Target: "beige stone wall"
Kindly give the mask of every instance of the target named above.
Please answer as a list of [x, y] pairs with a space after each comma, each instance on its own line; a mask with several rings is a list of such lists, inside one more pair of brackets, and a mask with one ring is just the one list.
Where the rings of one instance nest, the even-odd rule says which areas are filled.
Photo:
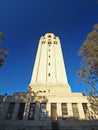
[[[90, 127], [92, 123], [92, 125], [97, 126], [98, 120], [98, 115], [96, 115], [96, 119], [94, 120], [93, 120], [90, 118], [89, 120], [85, 120], [85, 117], [82, 105], [82, 103], [87, 103], [88, 105], [89, 106], [87, 99], [88, 98], [81, 93], [70, 93], [63, 95], [65, 94], [57, 93], [58, 94], [50, 93], [45, 94], [44, 92], [40, 92], [34, 97], [33, 93], [16, 93], [11, 97], [8, 96], [4, 102], [2, 110], [3, 110], [2, 115], [0, 118], [0, 127], [7, 126], [10, 128], [14, 128], [15, 127], [20, 128], [24, 126], [28, 128], [31, 127], [35, 127], [36, 129], [37, 130], [41, 126], [39, 125], [44, 125], [44, 127], [48, 127], [51, 128], [51, 103], [56, 103], [57, 105], [57, 118], [60, 128], [66, 127], [66, 128], [70, 126], [73, 128], [78, 128], [78, 130], [81, 130], [82, 126], [86, 125], [86, 126]], [[47, 106], [46, 108], [47, 118], [45, 121], [41, 121], [39, 118], [40, 110], [40, 103], [43, 103], [41, 102], [46, 102]], [[30, 103], [34, 103], [32, 102], [36, 103], [36, 111], [35, 120], [28, 121], [28, 115], [29, 111]], [[5, 117], [7, 112], [8, 106], [10, 102], [15, 102], [15, 106], [13, 114], [11, 120], [5, 120]], [[20, 121], [16, 119], [19, 107], [19, 103], [20, 103], [23, 102], [25, 103], [25, 108], [23, 116], [23, 120], [20, 120]], [[62, 117], [61, 103], [67, 103], [67, 107], [68, 113], [67, 120], [63, 120]], [[79, 114], [79, 120], [75, 120], [73, 116], [72, 103], [77, 103]], [[91, 110], [91, 108], [89, 107], [88, 106], [90, 112]], [[29, 130], [31, 129], [27, 129], [25, 130]], [[91, 114], [90, 116], [92, 116]]]

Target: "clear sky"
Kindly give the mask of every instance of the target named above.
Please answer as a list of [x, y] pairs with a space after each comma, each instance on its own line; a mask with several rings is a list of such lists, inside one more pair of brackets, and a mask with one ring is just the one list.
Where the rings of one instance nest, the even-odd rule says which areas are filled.
[[1, 68], [0, 69], [0, 94], [6, 94], [4, 93], [12, 94], [16, 91], [17, 92], [21, 92], [26, 91], [29, 83], [30, 83], [32, 71], [36, 54], [37, 49], [39, 40], [40, 37], [46, 33], [51, 32], [60, 37], [63, 52], [66, 69], [69, 83], [71, 87], [73, 92], [85, 92], [85, 91], [84, 87], [77, 84], [77, 82], [78, 78], [76, 73], [80, 68], [80, 63], [81, 59], [77, 54], [80, 47], [85, 39], [87, 34], [92, 30], [94, 24], [98, 23], [98, 4], [96, 0], [0, 0], [0, 32], [3, 32], [5, 37], [5, 41], [3, 44], [2, 48], [8, 50], [9, 54], [5, 62], [5, 65]]

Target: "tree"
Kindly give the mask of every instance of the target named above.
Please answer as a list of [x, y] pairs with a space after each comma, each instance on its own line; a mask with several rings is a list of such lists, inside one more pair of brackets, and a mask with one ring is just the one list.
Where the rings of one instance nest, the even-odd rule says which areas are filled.
[[2, 32], [0, 32], [0, 67], [4, 65], [4, 62], [7, 55], [8, 55], [8, 51], [1, 49], [1, 45], [3, 44], [1, 44], [4, 40], [4, 36]]
[[81, 70], [79, 70], [77, 74], [78, 74], [78, 75], [81, 80], [86, 86], [87, 91], [88, 89], [88, 95], [89, 93], [88, 99], [91, 104], [93, 103], [93, 107], [96, 113], [98, 113], [98, 98], [95, 97], [98, 96], [98, 87], [97, 89], [98, 85], [98, 24], [95, 24], [92, 31], [88, 34], [86, 39], [80, 49], [78, 53], [80, 57], [81, 56], [82, 57], [81, 66]]

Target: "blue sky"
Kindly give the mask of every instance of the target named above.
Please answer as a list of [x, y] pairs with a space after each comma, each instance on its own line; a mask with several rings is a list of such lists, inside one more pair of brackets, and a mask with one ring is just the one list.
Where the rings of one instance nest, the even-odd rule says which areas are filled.
[[12, 94], [16, 91], [17, 92], [21, 92], [26, 91], [29, 83], [30, 83], [33, 66], [36, 54], [39, 38], [43, 35], [48, 32], [52, 32], [60, 38], [65, 62], [68, 80], [73, 92], [85, 92], [83, 85], [81, 87], [77, 82], [78, 78], [76, 73], [80, 68], [80, 63], [81, 59], [77, 54], [79, 49], [83, 42], [86, 38], [86, 36], [92, 29], [94, 24], [98, 23], [98, 4], [96, 0], [0, 0], [0, 32], [3, 32], [5, 37], [5, 41], [2, 46], [2, 48], [8, 50], [9, 54], [5, 62], [5, 65], [1, 68], [0, 69], [0, 94], [6, 94], [4, 93]]

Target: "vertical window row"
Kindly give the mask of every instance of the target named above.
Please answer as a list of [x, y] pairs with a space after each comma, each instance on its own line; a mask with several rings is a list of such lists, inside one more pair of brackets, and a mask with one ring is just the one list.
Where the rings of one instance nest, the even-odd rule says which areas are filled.
[[46, 116], [47, 118], [46, 113], [46, 103], [41, 103], [40, 106], [40, 120], [46, 120]]
[[[49, 50], [48, 50], [50, 53], [51, 49], [50, 51], [50, 45], [53, 43], [50, 41], [48, 41]], [[48, 77], [50, 77], [50, 73], [48, 73]], [[50, 60], [48, 64], [50, 67]], [[49, 58], [50, 58], [50, 54], [49, 54]]]
[[34, 120], [35, 118], [35, 114], [36, 104], [34, 103], [30, 103], [29, 113], [28, 118], [28, 120]]
[[79, 115], [77, 103], [72, 103], [73, 116], [74, 118], [78, 119], [79, 117]]
[[51, 103], [51, 117], [52, 121], [58, 120], [57, 119], [57, 104], [55, 103]]
[[9, 120], [12, 118], [13, 110], [14, 112], [15, 103], [10, 103], [8, 109], [7, 113], [5, 118]]
[[68, 117], [68, 112], [67, 107], [67, 103], [63, 103], [61, 104], [62, 114], [62, 118], [63, 120], [67, 118], [65, 117]]
[[18, 111], [17, 118], [18, 120], [22, 120], [23, 119], [23, 115], [25, 107], [25, 103], [20, 103], [19, 110]]
[[83, 111], [84, 111], [85, 119], [89, 119], [90, 117], [89, 111], [87, 105], [87, 103], [82, 103]]

